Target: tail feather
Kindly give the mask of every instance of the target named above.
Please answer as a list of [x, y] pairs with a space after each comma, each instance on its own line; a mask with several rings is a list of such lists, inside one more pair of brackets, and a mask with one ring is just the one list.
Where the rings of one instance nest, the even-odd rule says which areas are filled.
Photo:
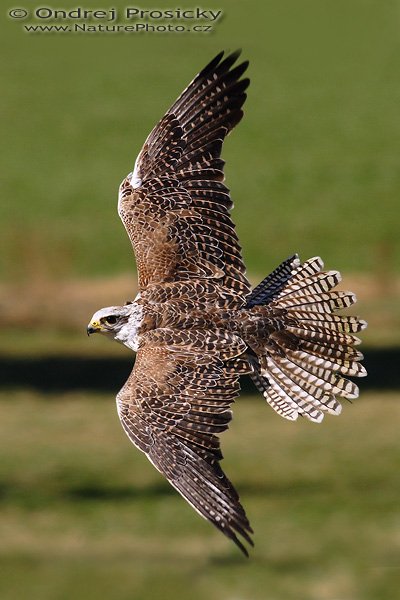
[[341, 291], [340, 291], [310, 295], [294, 295], [275, 302], [276, 307], [291, 309], [292, 308], [301, 308], [306, 311], [314, 311], [322, 313], [330, 313], [331, 311], [345, 309], [349, 307], [356, 302], [356, 296], [351, 292]]
[[294, 334], [299, 338], [322, 345], [333, 345], [341, 347], [353, 345], [355, 346], [361, 344], [361, 339], [354, 335], [338, 332], [332, 329], [322, 327], [312, 324], [308, 327], [293, 327], [289, 326], [286, 330]]
[[282, 397], [277, 391], [275, 387], [270, 384], [268, 380], [264, 380], [267, 381], [268, 391], [266, 388], [263, 393], [264, 396], [275, 411], [283, 417], [289, 420], [296, 420], [298, 417], [298, 413], [299, 413], [297, 405], [288, 398], [286, 394]]
[[265, 305], [281, 290], [292, 277], [300, 263], [299, 256], [295, 254], [282, 263], [255, 288], [247, 299], [246, 308], [251, 308], [257, 305]]
[[293, 274], [293, 281], [297, 281], [301, 278], [312, 276], [319, 273], [324, 267], [324, 263], [320, 257], [313, 257], [302, 263], [301, 263], [299, 259], [299, 263]]
[[355, 333], [365, 329], [367, 326], [367, 322], [355, 316], [346, 316], [331, 314], [322, 314], [317, 312], [305, 311], [299, 311], [291, 311], [291, 314], [298, 322], [307, 321], [311, 323], [315, 322], [317, 324], [322, 323], [325, 328], [332, 328], [340, 332]]
[[278, 395], [271, 386], [270, 380], [263, 376], [262, 375], [259, 369], [259, 363], [251, 375], [253, 381], [256, 387], [268, 401], [277, 413], [289, 420], [296, 420], [298, 416], [297, 406], [294, 401], [283, 398]]
[[[315, 422], [321, 422], [325, 413], [336, 415], [341, 413], [341, 405], [337, 398], [355, 399], [358, 395], [358, 385], [342, 376], [362, 377], [366, 375], [366, 370], [359, 362], [364, 356], [354, 347], [362, 342], [354, 334], [366, 328], [366, 322], [355, 316], [343, 316], [334, 313], [339, 310], [346, 309], [356, 302], [356, 296], [350, 292], [333, 290], [342, 279], [338, 271], [322, 271], [324, 262], [317, 256], [301, 264], [296, 255], [283, 263], [254, 290], [247, 302], [247, 308], [262, 305], [265, 322], [276, 326], [276, 314], [282, 315], [279, 329], [269, 334], [263, 343], [258, 341], [258, 361], [252, 377], [256, 385], [269, 403], [281, 416], [294, 421], [300, 414]], [[260, 347], [265, 349], [260, 353]]]
[[295, 278], [289, 280], [288, 284], [278, 296], [279, 298], [288, 297], [288, 296], [293, 297], [301, 296], [305, 294], [309, 295], [312, 297], [321, 293], [328, 292], [338, 284], [341, 280], [340, 274], [336, 271], [329, 271], [318, 277], [314, 276], [301, 279], [294, 280]]
[[359, 377], [366, 376], [367, 373], [364, 366], [358, 362], [345, 359], [330, 359], [313, 354], [307, 353], [309, 352], [295, 350], [295, 351], [289, 349], [287, 352], [288, 357], [299, 366], [306, 366], [310, 365], [327, 370], [335, 371], [342, 374], [346, 375]]
[[332, 358], [340, 361], [341, 359], [357, 361], [363, 360], [364, 356], [361, 352], [350, 346], [343, 346], [337, 347], [333, 345], [322, 345], [309, 342], [300, 338], [298, 345], [299, 349], [305, 350], [313, 354], [322, 358]]
[[287, 359], [280, 359], [279, 366], [283, 373], [310, 395], [310, 396], [319, 400], [328, 393], [337, 394], [349, 399], [353, 399], [358, 397], [358, 388], [353, 382], [339, 376], [334, 372], [320, 369], [311, 365], [301, 367]]
[[[323, 419], [323, 413], [318, 408], [321, 404], [316, 396], [319, 395], [323, 397], [318, 391], [314, 397], [310, 396], [307, 392], [294, 382], [291, 378], [286, 375], [285, 371], [281, 368], [280, 361], [276, 361], [268, 356], [267, 365], [268, 378], [274, 391], [289, 404], [293, 403], [296, 405], [297, 413], [306, 416], [310, 421], [319, 422]], [[270, 396], [268, 392], [266, 398], [268, 402]]]

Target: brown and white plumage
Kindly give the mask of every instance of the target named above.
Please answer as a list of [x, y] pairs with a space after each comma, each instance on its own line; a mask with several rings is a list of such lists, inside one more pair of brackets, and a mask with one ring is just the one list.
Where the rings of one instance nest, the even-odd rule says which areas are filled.
[[229, 212], [232, 205], [228, 189], [224, 184], [223, 161], [220, 157], [223, 140], [242, 117], [242, 106], [246, 98], [245, 90], [249, 83], [248, 79], [239, 79], [247, 67], [247, 62], [231, 69], [239, 54], [235, 53], [222, 60], [222, 52], [195, 78], [149, 135], [136, 161], [134, 172], [125, 179], [120, 188], [119, 213], [133, 245], [138, 267], [139, 289], [144, 289], [153, 284], [202, 278], [211, 279], [243, 298], [250, 292], [237, 236]]
[[117, 397], [119, 415], [124, 428], [133, 443], [145, 452], [154, 465], [202, 516], [206, 517], [244, 549], [236, 534], [240, 534], [250, 543], [250, 526], [235, 490], [220, 468], [218, 461], [222, 458], [218, 435], [226, 429], [231, 418], [230, 405], [239, 392], [238, 374], [248, 371], [247, 365], [239, 359], [245, 350], [245, 345], [239, 337], [224, 331], [156, 329], [144, 335], [131, 376]]
[[88, 328], [88, 333], [101, 332], [127, 345], [138, 353], [133, 371], [117, 397], [118, 412], [124, 429], [131, 440], [194, 508], [230, 538], [247, 554], [243, 540], [251, 544], [251, 528], [236, 491], [221, 469], [220, 433], [226, 429], [231, 419], [231, 404], [239, 393], [239, 376], [249, 374], [270, 405], [283, 417], [294, 421], [299, 414], [319, 423], [325, 412], [338, 415], [342, 407], [337, 398], [355, 398], [358, 392], [357, 387], [343, 376], [363, 376], [365, 371], [358, 361], [363, 357], [355, 348], [359, 340], [353, 335], [365, 327], [365, 323], [356, 317], [336, 315], [336, 311], [350, 306], [356, 300], [352, 294], [333, 290], [341, 278], [336, 271], [324, 272], [319, 257], [301, 264], [296, 255], [287, 260], [252, 291], [246, 276], [239, 243], [230, 214], [232, 203], [224, 178], [221, 151], [223, 140], [243, 116], [242, 108], [249, 80], [242, 77], [248, 62], [234, 66], [239, 54], [234, 53], [224, 58], [221, 52], [193, 80], [149, 135], [136, 161], [134, 169], [120, 185], [118, 211], [134, 248], [138, 271], [139, 293], [135, 301], [122, 307], [109, 307], [96, 312]]

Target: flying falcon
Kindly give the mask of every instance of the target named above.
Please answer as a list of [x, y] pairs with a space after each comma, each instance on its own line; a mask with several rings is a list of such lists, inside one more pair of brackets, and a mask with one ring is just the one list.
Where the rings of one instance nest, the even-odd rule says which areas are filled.
[[222, 470], [219, 434], [227, 429], [232, 416], [231, 405], [239, 393], [239, 377], [247, 373], [273, 409], [286, 419], [295, 420], [300, 415], [318, 423], [326, 413], [337, 415], [341, 412], [340, 398], [354, 399], [358, 394], [358, 387], [344, 376], [363, 376], [367, 372], [359, 362], [363, 357], [356, 347], [360, 341], [354, 334], [365, 328], [366, 323], [355, 316], [343, 316], [336, 313], [357, 301], [353, 293], [333, 290], [340, 280], [338, 271], [324, 271], [322, 260], [317, 257], [301, 263], [297, 255], [288, 258], [252, 290], [246, 275], [240, 247], [230, 213], [233, 204], [224, 181], [224, 162], [221, 158], [222, 142], [241, 119], [249, 80], [242, 77], [248, 65], [247, 61], [235, 66], [239, 51], [226, 57], [221, 52], [192, 81], [148, 136], [132, 170], [119, 188], [118, 211], [132, 244], [137, 263], [139, 292], [135, 300], [124, 305], [104, 308], [95, 313], [87, 329], [88, 334], [99, 332], [124, 344], [137, 354], [133, 370], [117, 397], [118, 414], [127, 435], [199, 514], [210, 521], [236, 544], [247, 555], [246, 542], [252, 545], [252, 530], [235, 489]]

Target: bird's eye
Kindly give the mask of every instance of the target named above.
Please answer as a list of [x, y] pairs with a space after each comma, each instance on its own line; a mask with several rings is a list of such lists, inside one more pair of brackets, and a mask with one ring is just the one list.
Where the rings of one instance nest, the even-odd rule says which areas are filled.
[[114, 325], [117, 321], [117, 317], [113, 315], [106, 317], [105, 320], [106, 324], [110, 325]]

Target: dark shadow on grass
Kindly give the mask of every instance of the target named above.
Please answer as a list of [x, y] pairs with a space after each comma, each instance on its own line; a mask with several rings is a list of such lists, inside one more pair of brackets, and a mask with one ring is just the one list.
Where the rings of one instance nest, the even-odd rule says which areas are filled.
[[[167, 483], [160, 482], [159, 484], [152, 484], [142, 487], [129, 486], [119, 487], [110, 487], [99, 484], [84, 484], [73, 486], [63, 492], [64, 497], [81, 501], [87, 500], [91, 502], [107, 500], [120, 502], [139, 499], [139, 500], [154, 499], [178, 495], [172, 486]], [[311, 496], [315, 494], [329, 493], [333, 490], [332, 485], [328, 482], [300, 480], [298, 481], [278, 482], [274, 484], [266, 482], [245, 482], [241, 483], [236, 480], [235, 484], [241, 496], [256, 497], [286, 496], [293, 495], [296, 497]]]
[[[132, 369], [133, 361], [129, 358], [85, 358], [72, 356], [31, 358], [27, 357], [12, 357], [2, 356], [0, 360], [0, 387], [7, 388], [27, 388], [34, 389], [42, 393], [50, 393], [84, 391], [116, 394], [123, 385]], [[360, 390], [372, 389], [391, 390], [400, 388], [400, 347], [393, 348], [371, 349], [365, 349], [365, 365], [369, 373], [368, 377], [359, 380]], [[257, 393], [249, 378], [245, 377], [242, 381], [242, 391], [249, 394]]]
[[66, 490], [64, 497], [74, 500], [91, 502], [102, 501], [110, 501], [123, 502], [140, 499], [141, 500], [160, 498], [175, 495], [175, 491], [170, 485], [161, 483], [159, 484], [153, 484], [143, 487], [125, 486], [127, 487], [106, 487], [99, 485], [82, 485]]
[[175, 490], [165, 482], [139, 487], [132, 486], [114, 487], [93, 483], [64, 485], [60, 487], [48, 485], [44, 482], [40, 485], [33, 485], [27, 486], [6, 481], [0, 483], [0, 505], [9, 504], [30, 507], [39, 507], [46, 504], [57, 502], [88, 503], [93, 504], [105, 502], [110, 503], [124, 503], [147, 500], [152, 501], [176, 495]]
[[[59, 485], [53, 481], [43, 481], [39, 484], [24, 485], [13, 481], [6, 481], [0, 482], [0, 505], [10, 504], [31, 507], [39, 507], [45, 504], [57, 502], [64, 502], [96, 504], [104, 502], [117, 503], [129, 503], [137, 501], [155, 501], [170, 497], [175, 497], [180, 500], [177, 492], [166, 481], [140, 486], [131, 485], [117, 486], [112, 486], [98, 482], [92, 482], [72, 483], [67, 481]], [[262, 481], [235, 481], [235, 485], [242, 498], [258, 497], [267, 498], [275, 497], [310, 498], [316, 495], [330, 495], [334, 490], [334, 485], [327, 481], [313, 481], [303, 480], [273, 483]]]

